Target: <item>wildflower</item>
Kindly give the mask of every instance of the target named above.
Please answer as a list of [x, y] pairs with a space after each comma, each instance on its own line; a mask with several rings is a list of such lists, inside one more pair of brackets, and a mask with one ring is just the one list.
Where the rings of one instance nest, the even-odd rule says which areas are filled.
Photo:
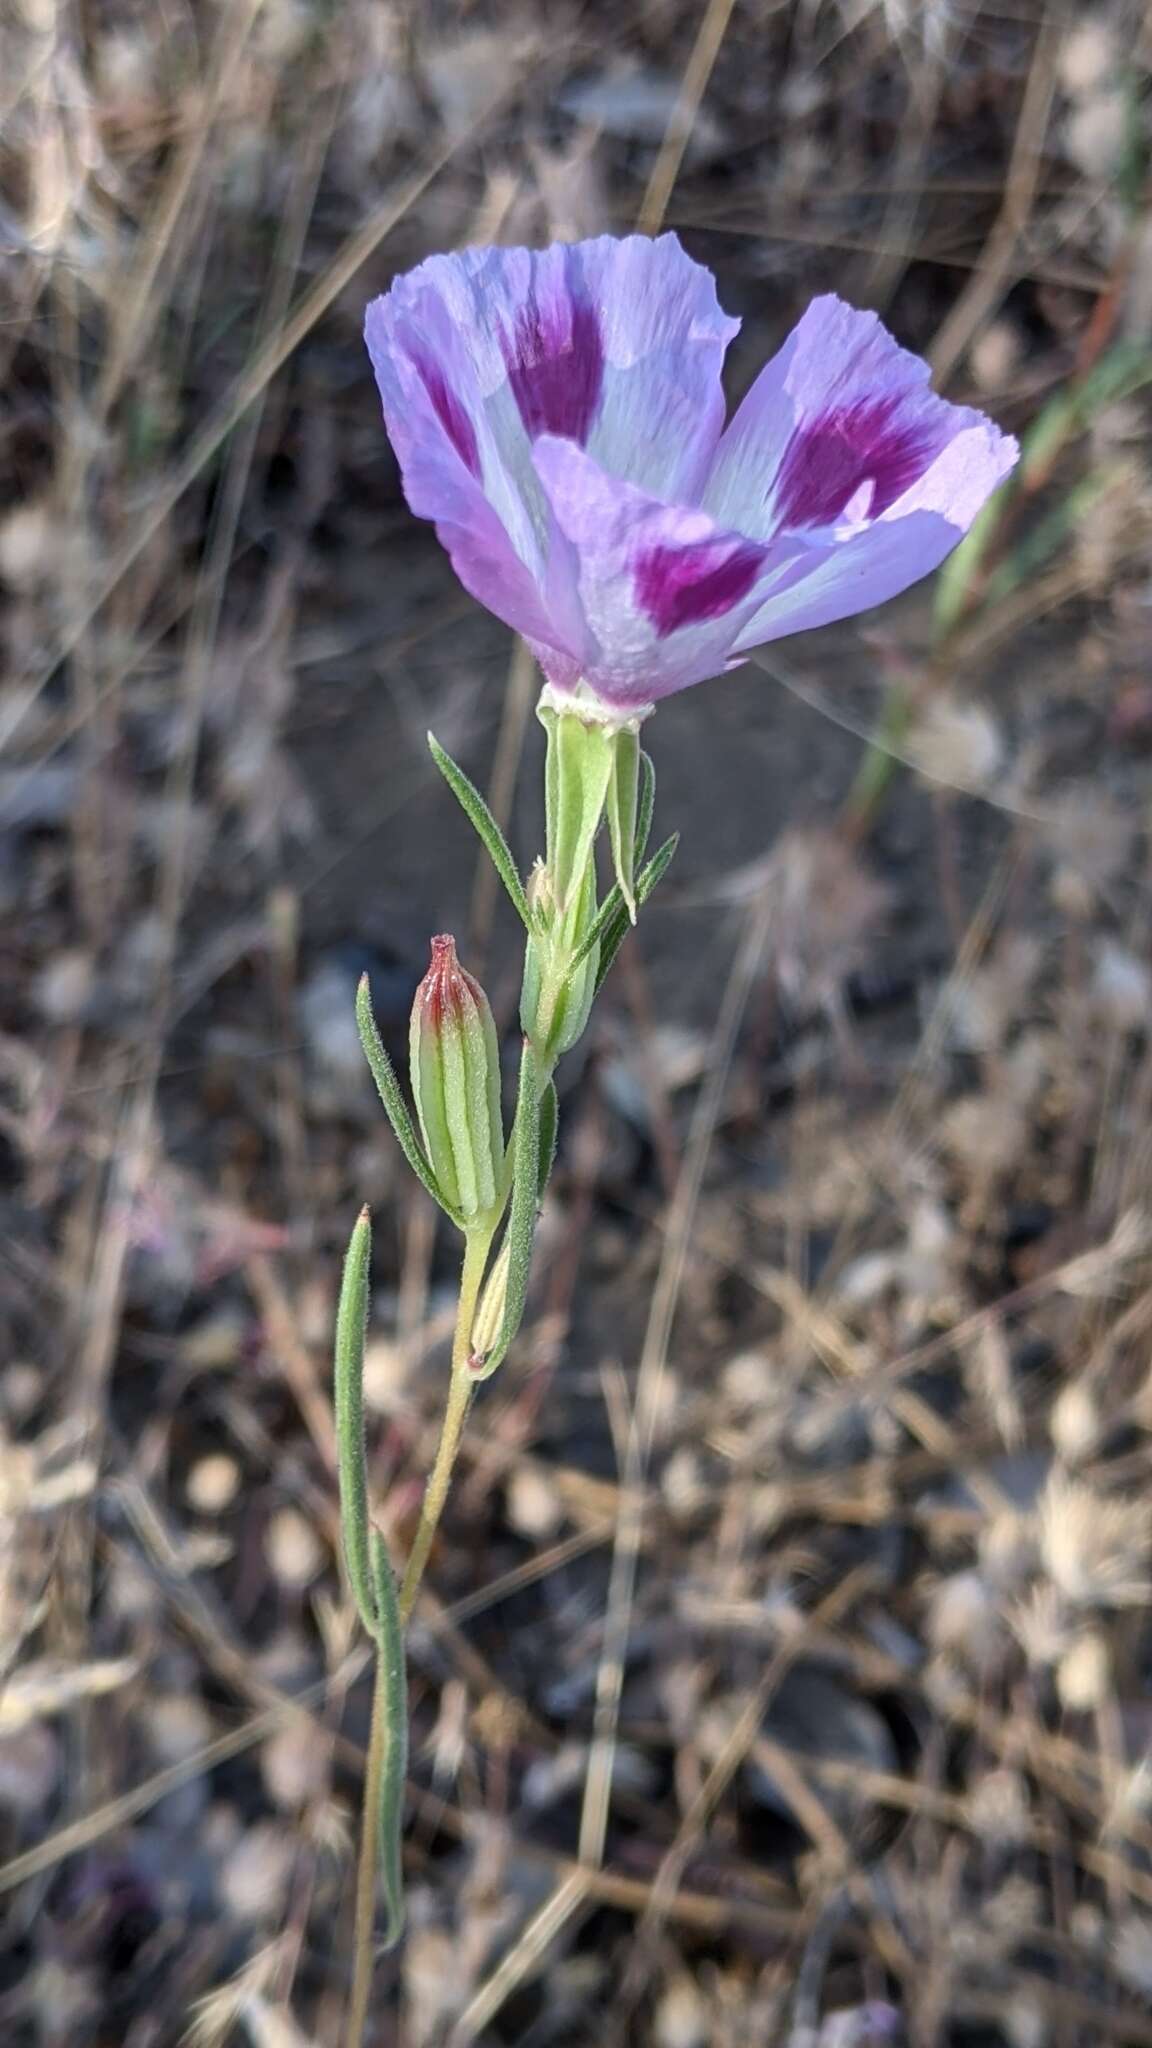
[[895, 344], [877, 318], [828, 295], [815, 300], [724, 427], [723, 356], [739, 324], [720, 311], [713, 278], [671, 236], [603, 238], [541, 250], [482, 248], [429, 258], [368, 307], [365, 332], [410, 505], [434, 523], [466, 588], [532, 645], [557, 706], [622, 724], [662, 698], [737, 664], [753, 649], [779, 637], [839, 620], [891, 598], [940, 565], [1017, 458], [1016, 444], [976, 411], [946, 403], [929, 390], [927, 365]]
[[460, 967], [451, 935], [440, 935], [431, 941], [431, 964], [415, 995], [410, 1026], [410, 1079], [428, 1159], [445, 1202], [465, 1225], [497, 1209], [501, 1200], [504, 1150], [501, 1125], [499, 1052], [488, 1000], [478, 982]]

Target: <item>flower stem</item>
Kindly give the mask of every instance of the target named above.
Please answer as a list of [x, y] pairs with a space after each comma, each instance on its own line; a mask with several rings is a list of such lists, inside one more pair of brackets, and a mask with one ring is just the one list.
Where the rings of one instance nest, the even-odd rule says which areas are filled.
[[400, 1623], [406, 1625], [411, 1615], [445, 1502], [475, 1382], [470, 1369], [471, 1333], [494, 1228], [486, 1222], [467, 1233], [453, 1345], [450, 1383], [439, 1445], [423, 1499], [418, 1527], [402, 1580], [399, 1596]]
[[369, 1746], [366, 1761], [356, 1891], [352, 1984], [345, 2033], [346, 2048], [362, 2048], [367, 2020], [375, 1957], [374, 1935], [379, 1845], [377, 1818], [387, 1730], [383, 1661], [378, 1648]]
[[[410, 1618], [446, 1499], [475, 1381], [469, 1368], [472, 1330], [487, 1259], [497, 1224], [487, 1220], [466, 1234], [453, 1347], [450, 1385], [439, 1446], [423, 1500], [419, 1523], [399, 1593], [400, 1622], [403, 1627]], [[352, 1984], [345, 2035], [345, 2048], [362, 2048], [368, 2013], [374, 1962], [374, 1939], [379, 1847], [378, 1813], [382, 1775], [386, 1760], [388, 1693], [382, 1660], [378, 1651], [370, 1736], [364, 1778], [360, 1848], [357, 1874]]]

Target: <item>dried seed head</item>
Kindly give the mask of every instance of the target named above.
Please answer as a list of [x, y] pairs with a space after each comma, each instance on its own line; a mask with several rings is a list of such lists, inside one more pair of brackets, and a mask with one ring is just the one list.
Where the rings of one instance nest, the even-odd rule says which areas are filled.
[[1054, 1403], [1050, 1414], [1049, 1427], [1053, 1445], [1065, 1463], [1073, 1465], [1090, 1456], [1099, 1445], [1101, 1434], [1101, 1419], [1097, 1401], [1093, 1392], [1082, 1380], [1071, 1380], [1061, 1391]]
[[1063, 1472], [1056, 1471], [1048, 1482], [1038, 1510], [1038, 1534], [1042, 1565], [1056, 1589], [1073, 1608], [1114, 1608], [1145, 1604], [1149, 1599], [1149, 1548], [1152, 1530], [1147, 1502], [1107, 1498]]
[[1070, 1712], [1094, 1712], [1105, 1704], [1110, 1692], [1111, 1672], [1109, 1649], [1105, 1635], [1093, 1629], [1080, 1636], [1062, 1658], [1056, 1672], [1057, 1689], [1062, 1705]]

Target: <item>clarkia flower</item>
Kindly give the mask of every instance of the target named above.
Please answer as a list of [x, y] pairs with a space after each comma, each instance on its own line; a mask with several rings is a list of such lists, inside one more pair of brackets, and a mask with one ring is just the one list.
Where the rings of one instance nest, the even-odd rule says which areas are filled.
[[945, 402], [930, 390], [928, 365], [896, 344], [877, 318], [828, 295], [814, 300], [725, 427], [722, 359], [740, 323], [720, 311], [713, 278], [670, 235], [607, 237], [544, 249], [484, 248], [431, 257], [368, 306], [365, 333], [410, 506], [434, 524], [465, 587], [531, 644], [558, 703], [576, 696], [584, 713], [624, 719], [730, 666], [767, 641], [840, 620], [891, 598], [940, 565], [1017, 458], [1017, 444], [976, 411]]

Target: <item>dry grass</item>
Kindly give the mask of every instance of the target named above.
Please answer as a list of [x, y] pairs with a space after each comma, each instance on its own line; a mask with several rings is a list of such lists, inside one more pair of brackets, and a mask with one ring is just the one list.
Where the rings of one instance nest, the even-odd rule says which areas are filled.
[[340, 1241], [364, 1198], [379, 1216], [370, 1392], [376, 1486], [403, 1543], [434, 1438], [450, 1315], [448, 1254], [379, 1130], [350, 1020], [361, 965], [397, 1037], [429, 929], [470, 929], [499, 1016], [516, 1003], [510, 933], [423, 762], [427, 723], [487, 782], [521, 852], [533, 851], [531, 676], [463, 597], [402, 505], [357, 336], [363, 300], [430, 247], [668, 223], [710, 262], [744, 323], [737, 388], [819, 287], [880, 307], [948, 385], [1034, 437], [1010, 515], [941, 602], [771, 654], [791, 697], [752, 674], [667, 708], [652, 743], [685, 858], [565, 1083], [565, 1139], [526, 1336], [481, 1403], [414, 1637], [409, 1939], [378, 1977], [379, 2043], [686, 2048], [1081, 2048], [1152, 2041], [1152, 1811], [1148, 1759], [1152, 1076], [1146, 815], [1149, 695], [1149, 30], [1141, 8], [851, 0], [636, 0], [636, 6], [209, 0], [198, 6], [15, 0], [0, 27], [0, 1138], [5, 1154], [0, 1411], [0, 2015], [18, 2048], [335, 2044], [347, 1988], [350, 1839], [367, 1709], [363, 1652], [338, 1578], [327, 1352]]

